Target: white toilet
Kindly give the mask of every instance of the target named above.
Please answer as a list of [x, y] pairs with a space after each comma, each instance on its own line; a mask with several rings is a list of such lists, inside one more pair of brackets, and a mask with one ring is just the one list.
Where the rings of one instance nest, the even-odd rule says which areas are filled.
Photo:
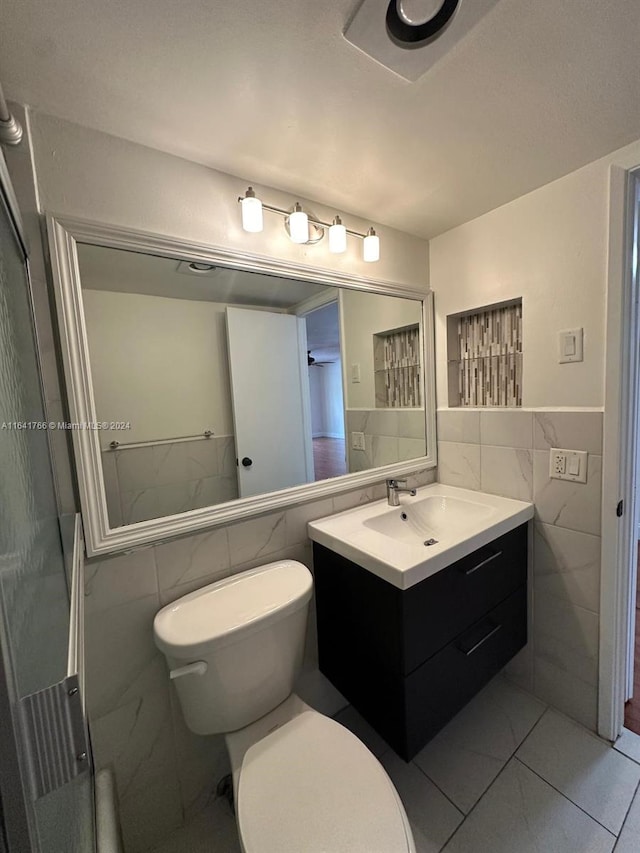
[[188, 727], [197, 734], [224, 733], [232, 769], [238, 829], [243, 853], [416, 853], [406, 814], [394, 786], [379, 762], [358, 738], [341, 725], [311, 709], [291, 691], [302, 662], [308, 607], [312, 592], [312, 575], [303, 564], [285, 559], [225, 579], [194, 592], [163, 608], [156, 616], [154, 626], [155, 643], [166, 656]]

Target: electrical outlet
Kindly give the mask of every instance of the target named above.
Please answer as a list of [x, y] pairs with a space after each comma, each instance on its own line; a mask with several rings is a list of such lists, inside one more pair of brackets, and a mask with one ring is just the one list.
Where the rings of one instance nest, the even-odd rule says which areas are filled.
[[365, 450], [365, 434], [362, 432], [351, 432], [352, 449], [357, 450]]
[[566, 473], [566, 456], [563, 451], [551, 450], [551, 473], [557, 475], [561, 475]]
[[555, 448], [551, 448], [550, 453], [549, 474], [550, 478], [573, 481], [574, 482], [586, 483], [587, 479], [587, 467], [588, 453], [584, 451], [577, 451]]

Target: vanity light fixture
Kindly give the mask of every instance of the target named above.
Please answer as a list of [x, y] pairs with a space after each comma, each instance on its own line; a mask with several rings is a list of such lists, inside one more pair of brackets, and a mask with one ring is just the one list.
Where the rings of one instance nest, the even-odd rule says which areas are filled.
[[363, 260], [367, 262], [379, 261], [380, 255], [380, 240], [374, 229], [370, 227], [366, 234], [349, 229], [344, 226], [339, 215], [334, 216], [333, 223], [323, 222], [304, 210], [299, 202], [295, 203], [292, 209], [287, 210], [266, 204], [256, 197], [254, 189], [249, 186], [244, 195], [238, 198], [242, 211], [242, 225], [244, 230], [251, 233], [257, 233], [263, 231], [263, 210], [283, 216], [286, 231], [293, 242], [299, 244], [314, 244], [321, 241], [327, 229], [329, 237], [329, 251], [334, 254], [345, 253], [347, 246], [347, 234], [363, 240]]

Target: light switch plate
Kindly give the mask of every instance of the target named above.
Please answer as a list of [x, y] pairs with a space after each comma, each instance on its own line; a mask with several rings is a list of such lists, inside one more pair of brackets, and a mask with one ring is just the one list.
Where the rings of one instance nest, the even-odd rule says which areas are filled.
[[351, 366], [351, 379], [352, 383], [361, 383], [361, 378], [360, 363], [353, 363]]
[[559, 363], [564, 363], [579, 362], [583, 361], [583, 328], [576, 328], [578, 329], [565, 330], [558, 332], [558, 359]]
[[576, 451], [564, 449], [550, 448], [549, 474], [550, 478], [585, 483], [587, 482], [588, 453], [585, 451]]
[[351, 432], [352, 449], [357, 450], [365, 450], [365, 434], [362, 432]]

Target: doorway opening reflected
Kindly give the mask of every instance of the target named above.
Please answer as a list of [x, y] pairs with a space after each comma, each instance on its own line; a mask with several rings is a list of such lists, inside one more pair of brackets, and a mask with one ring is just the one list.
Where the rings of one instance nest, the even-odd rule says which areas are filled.
[[313, 453], [315, 477], [316, 481], [348, 473], [346, 457], [344, 411], [343, 377], [340, 336], [339, 304], [336, 300], [306, 314], [307, 348], [311, 411]]

